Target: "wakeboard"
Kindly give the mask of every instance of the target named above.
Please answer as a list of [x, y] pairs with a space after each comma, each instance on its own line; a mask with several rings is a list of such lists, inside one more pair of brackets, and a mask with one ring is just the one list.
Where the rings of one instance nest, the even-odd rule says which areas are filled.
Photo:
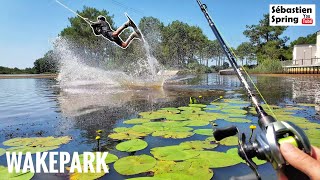
[[126, 12], [125, 15], [128, 19], [130, 23], [130, 25], [138, 35], [139, 36], [138, 39], [139, 39], [144, 42], [145, 42], [144, 38], [140, 30], [136, 24], [135, 23]]

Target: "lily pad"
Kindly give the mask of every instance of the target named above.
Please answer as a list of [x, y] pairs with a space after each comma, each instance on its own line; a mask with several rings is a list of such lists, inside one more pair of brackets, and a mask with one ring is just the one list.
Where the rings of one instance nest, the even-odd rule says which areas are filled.
[[118, 133], [122, 132], [126, 132], [130, 130], [130, 128], [124, 127], [116, 127], [118, 128], [114, 128], [113, 131]]
[[187, 124], [186, 126], [192, 126], [190, 127], [199, 126], [205, 126], [209, 124], [209, 122], [207, 121], [200, 121], [194, 120], [190, 120], [188, 121], [184, 121], [188, 123]]
[[170, 131], [154, 131], [156, 132], [152, 133], [152, 136], [160, 136], [164, 138], [182, 139], [185, 138], [195, 135], [194, 134], [193, 132], [186, 132]]
[[195, 157], [199, 155], [199, 151], [189, 150], [185, 150], [184, 147], [180, 146], [167, 146], [163, 147], [158, 147], [151, 149], [151, 154], [156, 158], [160, 160], [173, 161], [180, 161], [188, 159]]
[[126, 179], [127, 180], [167, 180], [167, 179], [156, 177], [138, 177], [134, 178]]
[[233, 136], [225, 138], [220, 141], [218, 141], [220, 144], [228, 146], [233, 146], [238, 145], [238, 137], [236, 136]]
[[172, 114], [170, 115], [166, 115], [166, 119], [170, 121], [183, 121], [188, 119], [184, 118], [181, 114]]
[[216, 145], [218, 144], [213, 144], [209, 142], [211, 141], [186, 141], [188, 142], [183, 142], [178, 146], [182, 146], [184, 149], [201, 150], [208, 149], [212, 149], [218, 146]]
[[130, 156], [122, 158], [115, 162], [114, 165], [115, 170], [120, 174], [125, 175], [132, 175], [141, 173], [146, 172], [152, 168], [156, 165], [156, 161], [153, 157], [146, 155], [141, 155], [137, 156]]
[[247, 111], [240, 109], [224, 109], [220, 111], [223, 111], [221, 112], [236, 114], [247, 114]]
[[[133, 130], [137, 132], [148, 134], [149, 134], [155, 131], [156, 129], [154, 128], [142, 125], [136, 125], [132, 127], [132, 131]], [[161, 129], [160, 127], [159, 129]]]
[[[233, 148], [231, 149], [230, 149], [225, 153], [235, 155], [234, 157], [236, 158], [238, 156], [240, 160], [241, 158], [238, 154], [238, 150], [237, 148]], [[268, 161], [263, 160], [259, 160], [259, 159], [255, 157], [256, 158], [251, 159], [258, 165], [261, 165], [266, 163]], [[246, 163], [244, 162], [246, 161], [242, 160], [243, 163]]]
[[[118, 161], [118, 157], [116, 155], [109, 153], [108, 154], [105, 160], [105, 163], [108, 164], [115, 162], [117, 159]], [[79, 156], [80, 164], [83, 164], [84, 160], [83, 161], [83, 157], [84, 159], [83, 154], [80, 154]], [[93, 163], [94, 165], [96, 162], [96, 158]], [[94, 153], [95, 155], [95, 152]]]
[[34, 173], [32, 173], [29, 171], [25, 173], [15, 173], [15, 170], [11, 173], [8, 172], [8, 168], [3, 166], [0, 166], [0, 171], [1, 179], [8, 180], [30, 180], [34, 175]]
[[[105, 175], [107, 173], [103, 172], [97, 173], [98, 172], [92, 173], [80, 173], [76, 171], [78, 170], [75, 170], [75, 172], [70, 174], [70, 180], [95, 180]], [[67, 168], [68, 171], [71, 168]], [[109, 165], [107, 168], [109, 169]]]
[[208, 106], [204, 104], [189, 104], [190, 108], [191, 107], [204, 108]]
[[197, 112], [202, 111], [201, 108], [195, 107], [178, 107], [178, 109], [184, 111]]
[[161, 177], [172, 178], [172, 174], [177, 174], [181, 175], [179, 176], [174, 175], [173, 177], [176, 177], [173, 179], [191, 179], [189, 180], [197, 179], [206, 180], [204, 179], [210, 180], [213, 176], [213, 172], [209, 168], [209, 167], [208, 163], [204, 163], [204, 161], [199, 160], [196, 160], [192, 161], [185, 161], [181, 162], [167, 161], [158, 161], [155, 167], [150, 171], [154, 171], [155, 177]]
[[223, 120], [230, 122], [243, 123], [250, 123], [253, 121], [249, 120], [248, 120], [244, 118], [228, 118]]
[[195, 132], [194, 133], [202, 135], [211, 136], [213, 135], [213, 129], [197, 129], [193, 131]]
[[144, 149], [148, 146], [147, 142], [144, 141], [139, 139], [135, 139], [127, 141], [121, 143], [116, 146], [116, 149], [120, 151], [127, 152], [133, 152], [138, 151]]
[[139, 115], [146, 119], [152, 119], [150, 120], [157, 119], [165, 118], [167, 113], [161, 112], [152, 111], [150, 112], [145, 112], [139, 113]]
[[169, 180], [183, 180], [194, 179], [194, 177], [190, 175], [179, 173], [163, 173], [165, 174], [160, 174], [155, 176], [155, 177], [160, 178], [166, 179]]
[[206, 161], [209, 163], [209, 167], [212, 168], [216, 168], [232, 166], [238, 164], [242, 162], [239, 158], [226, 153], [213, 151], [199, 151], [199, 156], [193, 158], [186, 161], [198, 160], [200, 159]]
[[14, 138], [4, 142], [2, 143], [6, 146], [14, 146], [5, 150], [11, 152], [21, 152], [24, 154], [29, 151], [32, 155], [33, 154], [37, 152], [43, 152], [53, 150], [59, 148], [59, 146], [63, 144], [67, 144], [72, 138], [68, 136], [59, 137], [55, 137], [49, 136], [51, 137], [44, 137], [24, 138]]
[[134, 130], [130, 130], [126, 132], [114, 133], [109, 134], [108, 137], [115, 140], [122, 140], [137, 139], [147, 136], [147, 134], [139, 132], [133, 131]]
[[4, 155], [6, 152], [6, 150], [1, 148], [0, 149], [0, 156]]
[[150, 122], [150, 119], [138, 118], [134, 119], [132, 119], [124, 121], [124, 124], [140, 124], [148, 122]]

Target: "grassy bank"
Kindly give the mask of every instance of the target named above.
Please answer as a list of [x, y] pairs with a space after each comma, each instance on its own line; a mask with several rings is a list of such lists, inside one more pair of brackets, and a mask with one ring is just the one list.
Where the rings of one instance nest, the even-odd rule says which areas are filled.
[[279, 74], [284, 73], [281, 62], [278, 60], [264, 60], [257, 66], [251, 69], [247, 68], [246, 69], [249, 73], [258, 74]]
[[28, 78], [33, 79], [53, 79], [57, 77], [57, 74], [0, 74], [0, 79], [24, 79]]

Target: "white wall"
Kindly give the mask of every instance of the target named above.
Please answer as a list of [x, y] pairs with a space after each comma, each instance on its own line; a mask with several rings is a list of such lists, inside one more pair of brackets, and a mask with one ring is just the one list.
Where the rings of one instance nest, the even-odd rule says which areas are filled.
[[320, 58], [320, 31], [318, 31], [317, 34], [317, 45], [316, 52], [317, 50], [316, 57], [319, 58]]

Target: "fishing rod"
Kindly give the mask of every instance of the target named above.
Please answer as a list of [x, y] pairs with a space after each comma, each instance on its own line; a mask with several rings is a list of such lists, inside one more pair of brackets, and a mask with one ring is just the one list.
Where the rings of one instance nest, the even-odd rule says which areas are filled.
[[77, 16], [84, 20], [84, 21], [90, 25], [92, 24], [86, 19], [88, 18], [85, 18], [78, 13], [73, 10], [64, 4], [57, 0], [56, 1], [56, 2], [66, 9], [73, 13]]
[[251, 159], [255, 157], [262, 160], [266, 160], [271, 163], [274, 169], [282, 171], [290, 180], [295, 179], [300, 180], [309, 179], [309, 177], [300, 171], [289, 165], [286, 162], [280, 151], [280, 144], [285, 143], [290, 143], [311, 156], [311, 146], [308, 138], [301, 128], [290, 122], [278, 121], [273, 117], [265, 112], [259, 103], [257, 98], [251, 89], [248, 83], [242, 73], [236, 61], [236, 58], [227, 45], [218, 30], [207, 10], [207, 6], [200, 1], [202, 0], [196, 0], [199, 6], [210, 26], [224, 52], [242, 84], [243, 84], [253, 104], [258, 115], [258, 123], [261, 131], [252, 142], [251, 137], [247, 143], [245, 133], [240, 134], [238, 128], [234, 126], [222, 129], [216, 129], [214, 133], [214, 138], [218, 141], [230, 136], [238, 134], [238, 153], [241, 158], [245, 160], [247, 165], [251, 168], [254, 173], [238, 177], [232, 177], [233, 180], [260, 180], [261, 176], [257, 170], [257, 166]]

